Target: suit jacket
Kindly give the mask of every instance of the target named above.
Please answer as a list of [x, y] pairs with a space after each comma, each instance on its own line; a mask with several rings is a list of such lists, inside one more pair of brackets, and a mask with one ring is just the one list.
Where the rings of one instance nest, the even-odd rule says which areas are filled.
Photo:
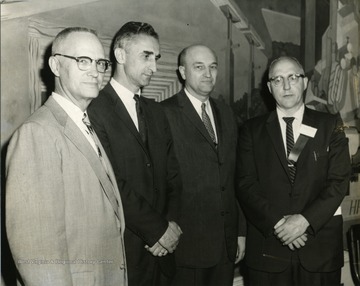
[[181, 206], [181, 216], [179, 221], [183, 231], [181, 241], [175, 252], [176, 260], [178, 265], [196, 268], [211, 267], [219, 262], [224, 246], [225, 246], [230, 260], [234, 262], [237, 249], [237, 237], [244, 229], [238, 231], [238, 207], [235, 196], [234, 187], [234, 181], [237, 135], [237, 125], [230, 107], [220, 102], [210, 98], [211, 105], [213, 110], [218, 138], [218, 144], [216, 149], [201, 119], [183, 90], [177, 94], [161, 103], [164, 107], [170, 124], [175, 146], [175, 150], [180, 164], [183, 186]]
[[145, 244], [152, 246], [161, 238], [168, 226], [168, 221], [177, 221], [180, 201], [181, 183], [178, 164], [174, 153], [171, 133], [165, 116], [160, 105], [152, 100], [140, 97], [147, 127], [148, 135], [148, 146], [145, 146], [133, 122], [124, 105], [109, 82], [96, 99], [90, 104], [88, 111], [91, 121], [112, 163], [119, 185], [123, 185], [125, 180], [130, 187], [120, 189], [128, 231], [125, 232], [125, 241], [127, 254], [133, 265], [139, 265], [145, 254], [153, 256], [143, 248]]
[[22, 280], [25, 285], [127, 285], [123, 236], [125, 226], [121, 202], [111, 165], [104, 152], [104, 159], [108, 166], [109, 178], [97, 155], [83, 134], [62, 108], [50, 97], [45, 104], [41, 107], [16, 131], [11, 140], [8, 149], [6, 167], [6, 228], [10, 247]]
[[276, 112], [250, 120], [244, 126], [240, 136], [238, 158], [238, 170], [239, 188], [237, 193], [241, 204], [248, 219], [248, 230], [246, 254], [246, 261], [249, 266], [255, 269], [271, 272], [280, 272], [289, 266], [292, 251], [281, 243], [273, 234], [275, 224], [285, 215], [294, 214], [302, 214], [310, 224], [306, 245], [297, 251], [301, 263], [308, 271], [321, 272], [333, 271], [340, 268], [343, 264], [342, 225], [342, 219], [341, 215], [334, 216], [348, 189], [350, 166], [350, 159], [347, 140], [341, 127], [342, 123], [340, 116], [319, 112], [305, 108], [302, 124], [310, 126], [317, 129], [315, 136], [309, 138], [299, 157], [296, 165], [297, 169], [295, 181], [293, 186], [290, 182], [284, 146]]

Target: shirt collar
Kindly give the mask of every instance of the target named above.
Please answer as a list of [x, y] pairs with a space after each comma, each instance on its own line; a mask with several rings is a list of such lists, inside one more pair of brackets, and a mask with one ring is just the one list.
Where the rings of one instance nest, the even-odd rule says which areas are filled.
[[[302, 122], [304, 112], [305, 108], [305, 106], [303, 103], [300, 108], [293, 114], [291, 116], [292, 117], [296, 118], [294, 120], [300, 123]], [[283, 117], [291, 117], [289, 116], [291, 115], [285, 114], [285, 112], [277, 107], [276, 109], [279, 120], [281, 119], [281, 121]]]
[[60, 105], [73, 121], [78, 122], [80, 121], [81, 123], [84, 113], [84, 111], [83, 111], [76, 105], [68, 99], [63, 96], [60, 95], [60, 94], [53, 92], [52, 91], [52, 96], [56, 102]]
[[207, 110], [210, 106], [209, 102], [209, 98], [204, 102], [201, 101], [195, 97], [185, 88], [184, 90], [187, 96], [196, 110], [199, 112], [197, 113], [201, 113], [201, 107], [202, 103], [204, 103], [206, 104], [206, 108]]
[[[134, 101], [133, 99], [134, 93], [115, 80], [114, 78], [111, 78], [110, 83], [122, 101], [125, 102], [129, 101], [133, 102]], [[138, 94], [139, 96], [141, 95], [141, 91], [140, 88], [136, 94]]]

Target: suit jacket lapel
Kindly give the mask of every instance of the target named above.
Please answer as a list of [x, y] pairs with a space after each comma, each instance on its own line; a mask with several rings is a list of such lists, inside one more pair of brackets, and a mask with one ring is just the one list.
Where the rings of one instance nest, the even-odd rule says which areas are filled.
[[191, 102], [188, 98], [184, 91], [185, 90], [181, 90], [179, 96], [179, 104], [182, 109], [184, 113], [190, 121], [197, 129], [201, 135], [205, 138], [215, 151], [216, 151], [216, 149], [212, 140], [201, 119], [197, 113]]
[[[59, 123], [61, 125], [64, 127], [64, 135], [73, 143], [89, 162], [95, 173], [99, 179], [104, 191], [112, 206], [118, 218], [121, 220], [119, 212], [119, 207], [117, 199], [116, 199], [114, 187], [111, 182], [99, 158], [96, 153], [93, 149], [91, 145], [73, 121], [69, 117], [65, 111], [58, 105], [54, 99], [50, 97], [48, 101], [45, 104], [52, 112]], [[100, 144], [99, 148], [101, 149], [102, 155], [106, 153]]]
[[[309, 109], [305, 107], [302, 123], [303, 125], [307, 125], [313, 127], [313, 128], [317, 128], [315, 118], [312, 117], [310, 111], [309, 113]], [[304, 161], [304, 160], [301, 159], [307, 156], [303, 155], [307, 153], [306, 152], [307, 147], [312, 140], [314, 138], [309, 138], [307, 142], [301, 152], [298, 158], [297, 164], [297, 168], [301, 167], [301, 166]]]
[[290, 178], [287, 159], [286, 159], [284, 143], [283, 143], [281, 130], [276, 111], [272, 111], [274, 112], [271, 112], [268, 118], [266, 127], [268, 132], [269, 137], [270, 137], [278, 157], [283, 167], [289, 178]]
[[[105, 91], [110, 97], [114, 105], [115, 112], [120, 119], [124, 122], [124, 124], [129, 130], [137, 140], [138, 142], [142, 147], [145, 152], [148, 153], [147, 149], [136, 127], [127, 110], [125, 106], [109, 82], [104, 89], [104, 93]], [[146, 110], [145, 113], [146, 115]], [[147, 117], [146, 120], [148, 119]]]

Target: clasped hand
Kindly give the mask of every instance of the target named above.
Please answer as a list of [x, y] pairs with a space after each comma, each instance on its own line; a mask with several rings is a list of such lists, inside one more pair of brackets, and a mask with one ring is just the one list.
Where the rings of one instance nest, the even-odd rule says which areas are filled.
[[286, 216], [279, 221], [274, 227], [275, 231], [274, 232], [277, 237], [283, 244], [288, 246], [291, 250], [295, 250], [295, 248], [300, 248], [304, 246], [307, 240], [307, 234], [305, 233], [310, 223], [300, 214], [295, 214]]
[[151, 247], [147, 245], [144, 247], [155, 256], [164, 256], [168, 254], [168, 253], [172, 253], [176, 248], [179, 242], [182, 231], [180, 227], [174, 222], [170, 221], [167, 229], [161, 238]]

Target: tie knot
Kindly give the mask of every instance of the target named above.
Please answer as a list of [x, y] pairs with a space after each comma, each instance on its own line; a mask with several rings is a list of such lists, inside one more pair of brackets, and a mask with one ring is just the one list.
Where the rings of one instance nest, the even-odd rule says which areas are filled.
[[286, 123], [287, 124], [292, 124], [292, 122], [293, 122], [295, 118], [293, 117], [283, 117], [283, 119]]
[[90, 122], [86, 113], [84, 113], [83, 116], [82, 120], [86, 125], [90, 125]]
[[206, 103], [202, 103], [201, 106], [201, 108], [204, 112], [206, 109]]
[[139, 102], [140, 98], [141, 97], [137, 94], [134, 94], [134, 95], [133, 99], [137, 102]]

